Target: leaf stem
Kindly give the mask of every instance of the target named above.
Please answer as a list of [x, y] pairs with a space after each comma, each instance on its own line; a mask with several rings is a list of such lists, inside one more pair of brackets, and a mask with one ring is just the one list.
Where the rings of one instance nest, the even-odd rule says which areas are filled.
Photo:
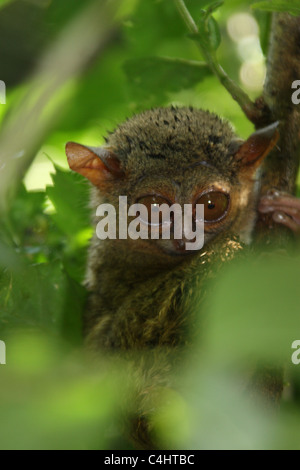
[[184, 0], [175, 0], [175, 3], [178, 10], [185, 23], [189, 30], [192, 34], [196, 34], [199, 32], [196, 24], [185, 4]]
[[[220, 82], [230, 94], [234, 100], [238, 103], [249, 120], [258, 126], [263, 117], [263, 113], [266, 110], [261, 110], [256, 103], [252, 102], [248, 95], [230, 78], [218, 62], [214, 54], [201, 44], [201, 41], [197, 41], [198, 46], [208, 65], [214, 75], [218, 78]], [[190, 33], [194, 35], [199, 35], [199, 30], [186, 5], [184, 0], [174, 0], [177, 8]]]

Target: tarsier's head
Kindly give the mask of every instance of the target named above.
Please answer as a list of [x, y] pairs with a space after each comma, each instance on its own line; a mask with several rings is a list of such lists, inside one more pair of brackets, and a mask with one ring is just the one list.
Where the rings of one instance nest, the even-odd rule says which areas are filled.
[[[192, 205], [193, 218], [196, 218], [196, 204], [204, 204], [204, 222], [205, 244], [221, 233], [234, 233], [246, 241], [254, 221], [257, 188], [256, 179], [257, 171], [264, 158], [274, 146], [278, 138], [277, 123], [252, 134], [246, 142], [237, 138], [229, 124], [210, 112], [188, 108], [156, 108], [136, 115], [121, 125], [108, 138], [105, 147], [99, 148], [87, 147], [71, 142], [67, 144], [66, 151], [70, 168], [88, 178], [95, 188], [93, 200], [96, 208], [100, 203], [109, 203], [115, 206], [118, 214], [119, 196], [128, 196], [128, 206], [138, 203], [146, 205], [149, 217], [146, 222], [151, 230], [151, 213], [159, 205], [187, 204]], [[170, 256], [181, 254], [193, 254], [193, 251], [187, 251], [183, 232], [183, 240], [174, 239], [171, 220], [171, 233], [170, 240], [155, 240], [151, 239], [125, 240], [128, 246], [139, 251], [149, 251]], [[165, 222], [160, 220], [161, 226]], [[117, 242], [124, 243], [124, 239]]]

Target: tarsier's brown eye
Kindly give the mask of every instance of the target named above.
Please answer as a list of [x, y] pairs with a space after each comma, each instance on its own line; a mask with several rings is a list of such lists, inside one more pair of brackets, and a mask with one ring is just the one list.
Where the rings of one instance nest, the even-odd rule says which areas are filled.
[[[147, 195], [142, 197], [137, 200], [137, 203], [142, 204], [147, 208], [148, 214], [148, 221], [149, 225], [156, 217], [155, 217], [159, 212], [159, 208], [162, 204], [166, 204], [169, 206], [173, 205], [170, 201], [161, 196], [155, 195]], [[159, 219], [159, 225], [163, 224], [167, 221], [162, 220], [161, 213]]]
[[211, 191], [201, 195], [196, 202], [196, 204], [204, 204], [204, 218], [205, 222], [215, 222], [222, 219], [226, 214], [228, 209], [229, 203], [229, 195], [225, 193], [218, 191]]

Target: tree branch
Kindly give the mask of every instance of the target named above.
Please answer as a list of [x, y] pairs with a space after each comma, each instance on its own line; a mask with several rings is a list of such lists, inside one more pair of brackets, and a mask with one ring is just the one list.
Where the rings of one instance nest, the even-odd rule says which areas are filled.
[[[262, 100], [270, 111], [268, 122], [280, 121], [280, 139], [277, 146], [265, 161], [262, 182], [262, 193], [266, 194], [270, 189], [274, 188], [294, 194], [296, 187], [296, 179], [299, 168], [300, 150], [300, 105], [293, 104], [291, 99], [292, 93], [292, 84], [294, 80], [300, 79], [300, 17], [294, 17], [287, 14], [274, 14], [272, 22], [269, 53], [267, 67], [267, 75]], [[257, 240], [263, 239], [269, 241], [275, 237], [280, 244], [286, 244], [288, 231], [280, 226], [276, 226], [268, 215], [260, 215], [256, 229], [256, 236]]]
[[[227, 90], [235, 101], [237, 101], [244, 113], [250, 121], [257, 125], [263, 119], [266, 111], [263, 105], [262, 107], [260, 101], [253, 103], [249, 97], [227, 74], [218, 62], [215, 55], [211, 53], [208, 48], [203, 45], [201, 41], [197, 41], [197, 44], [208, 65], [213, 73]], [[186, 6], [184, 0], [174, 0], [177, 8], [189, 31], [193, 35], [199, 35], [199, 29]]]

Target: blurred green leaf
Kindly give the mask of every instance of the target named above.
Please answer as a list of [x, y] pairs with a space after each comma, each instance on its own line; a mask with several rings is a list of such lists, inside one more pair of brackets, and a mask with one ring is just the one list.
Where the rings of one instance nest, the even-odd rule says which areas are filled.
[[[122, 440], [116, 417], [120, 412], [120, 396], [122, 372], [111, 371], [108, 375], [101, 363], [95, 368], [91, 367], [82, 354], [75, 354], [67, 359], [63, 344], [44, 335], [31, 333], [23, 334], [15, 334], [7, 340], [8, 352], [8, 365], [0, 369], [0, 418], [2, 425], [0, 429], [0, 449], [63, 449], [103, 449], [110, 448], [118, 442], [119, 448], [127, 446]], [[112, 440], [116, 441], [113, 445]]]
[[18, 246], [26, 245], [30, 238], [33, 240], [35, 236], [38, 241], [38, 235], [45, 227], [47, 217], [43, 213], [45, 201], [45, 193], [41, 191], [32, 192], [28, 192], [22, 184], [17, 194], [13, 205], [10, 211], [2, 220], [0, 225], [4, 226], [9, 233], [11, 237]]
[[9, 3], [11, 3], [16, 0], [0, 0], [0, 8], [1, 8], [5, 5]]
[[289, 0], [288, 2], [284, 0], [266, 0], [268, 1], [263, 1], [252, 4], [252, 8], [256, 8], [267, 11], [280, 12], [286, 12], [292, 15], [296, 16], [300, 15], [300, 8], [299, 1], [297, 0]]
[[246, 258], [245, 262], [235, 263], [221, 276], [216, 285], [208, 307], [211, 315], [211, 324], [208, 330], [208, 339], [211, 349], [211, 353], [219, 362], [228, 360], [235, 362], [250, 360], [275, 363], [282, 362], [291, 363], [291, 343], [298, 338], [300, 329], [298, 297], [298, 282], [300, 274], [299, 258], [292, 259], [274, 255], [263, 254], [254, 261]]
[[224, 0], [216, 1], [211, 0], [211, 1], [206, 3], [206, 7], [208, 7], [204, 9], [204, 13], [207, 19], [209, 17], [216, 11], [224, 4]]
[[254, 12], [255, 17], [259, 25], [259, 28], [260, 42], [262, 50], [266, 57], [268, 51], [270, 37], [271, 25], [272, 16], [270, 12], [265, 11], [257, 9]]
[[128, 61], [123, 65], [129, 81], [132, 85], [133, 90], [137, 95], [136, 100], [143, 99], [150, 100], [154, 104], [158, 104], [165, 99], [168, 93], [175, 92], [195, 86], [197, 84], [211, 73], [206, 64], [200, 62], [161, 57], [154, 57]]
[[[216, 450], [262, 450], [272, 446], [272, 417], [266, 413], [266, 408], [258, 401], [251, 400], [245, 392], [244, 377], [233, 368], [224, 368], [224, 364], [221, 360], [219, 364], [212, 362], [203, 362], [199, 357], [193, 363], [193, 367], [187, 367], [182, 379], [184, 383], [183, 396], [189, 408], [189, 434], [182, 442], [181, 448], [185, 449]], [[219, 351], [221, 356], [223, 351]]]
[[90, 214], [88, 206], [89, 202], [90, 187], [85, 178], [74, 172], [67, 172], [55, 166], [56, 173], [52, 177], [54, 185], [53, 187], [47, 187], [46, 193], [56, 209], [56, 213], [51, 216], [58, 228], [70, 239], [74, 239], [79, 232], [90, 227]]
[[0, 59], [1, 63], [6, 65], [1, 67], [1, 79], [5, 81], [8, 88], [16, 85], [22, 83], [36, 65], [43, 50], [49, 39], [47, 25], [45, 21], [45, 11], [32, 3], [21, 0], [0, 3], [0, 39], [2, 46], [0, 52]]
[[1, 273], [0, 282], [0, 318], [1, 332], [25, 328], [41, 329], [63, 337], [68, 341], [74, 344], [80, 343], [81, 337], [81, 321], [83, 306], [85, 298], [85, 289], [70, 278], [63, 269], [60, 262], [49, 264], [42, 264], [34, 266], [24, 265], [16, 272], [6, 270]]

